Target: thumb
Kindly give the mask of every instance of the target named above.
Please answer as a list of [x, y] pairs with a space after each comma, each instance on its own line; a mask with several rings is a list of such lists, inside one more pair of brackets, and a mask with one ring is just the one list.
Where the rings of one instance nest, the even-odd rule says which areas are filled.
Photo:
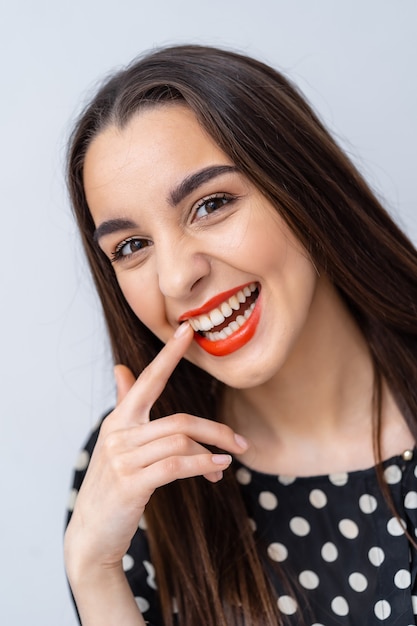
[[116, 383], [117, 397], [117, 406], [121, 403], [131, 388], [134, 384], [136, 380], [133, 374], [129, 368], [124, 365], [119, 364], [114, 367], [114, 375]]

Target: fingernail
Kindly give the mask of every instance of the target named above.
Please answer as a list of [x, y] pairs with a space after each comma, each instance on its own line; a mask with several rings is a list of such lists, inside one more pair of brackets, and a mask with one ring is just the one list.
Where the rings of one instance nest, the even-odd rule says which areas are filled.
[[214, 454], [216, 455], [212, 455], [212, 459], [213, 463], [220, 465], [228, 465], [232, 462], [232, 458], [230, 455], [226, 454]]
[[240, 447], [245, 450], [249, 447], [249, 442], [242, 436], [238, 434], [234, 434], [234, 438], [236, 442], [239, 446]]
[[190, 326], [189, 322], [187, 321], [185, 322], [183, 322], [176, 330], [173, 337], [178, 338], [184, 335], [187, 331]]

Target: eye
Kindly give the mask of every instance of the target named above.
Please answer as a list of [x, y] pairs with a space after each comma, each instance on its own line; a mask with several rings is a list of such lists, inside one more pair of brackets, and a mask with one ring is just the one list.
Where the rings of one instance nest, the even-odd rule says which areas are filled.
[[138, 252], [151, 245], [152, 242], [149, 240], [132, 237], [124, 240], [117, 245], [114, 251], [111, 255], [111, 262], [113, 263], [129, 259], [132, 255]]
[[203, 198], [198, 204], [196, 208], [194, 217], [197, 219], [203, 218], [217, 211], [233, 200], [233, 197], [229, 196], [226, 194], [217, 194], [207, 198]]

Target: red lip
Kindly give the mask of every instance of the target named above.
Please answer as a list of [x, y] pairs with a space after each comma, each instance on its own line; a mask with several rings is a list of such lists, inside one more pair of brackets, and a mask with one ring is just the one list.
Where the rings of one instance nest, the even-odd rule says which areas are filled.
[[208, 353], [214, 356], [226, 356], [241, 348], [251, 340], [255, 333], [260, 317], [260, 296], [259, 296], [252, 314], [243, 326], [241, 327], [230, 336], [225, 339], [216, 341], [211, 341], [195, 331], [194, 339], [199, 346]]
[[209, 300], [197, 309], [190, 310], [184, 313], [179, 317], [178, 321], [181, 322], [189, 319], [209, 312], [216, 308], [225, 301], [227, 300], [245, 287], [250, 285], [253, 281], [218, 294]]

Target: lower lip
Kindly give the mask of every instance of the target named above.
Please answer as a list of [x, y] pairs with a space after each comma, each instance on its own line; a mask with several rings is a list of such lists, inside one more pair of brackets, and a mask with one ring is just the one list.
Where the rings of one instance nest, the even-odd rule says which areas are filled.
[[260, 294], [259, 294], [252, 314], [242, 327], [241, 327], [230, 336], [225, 339], [215, 341], [211, 341], [195, 331], [194, 339], [199, 346], [208, 353], [214, 356], [226, 356], [238, 350], [247, 344], [251, 340], [255, 333], [260, 317]]

